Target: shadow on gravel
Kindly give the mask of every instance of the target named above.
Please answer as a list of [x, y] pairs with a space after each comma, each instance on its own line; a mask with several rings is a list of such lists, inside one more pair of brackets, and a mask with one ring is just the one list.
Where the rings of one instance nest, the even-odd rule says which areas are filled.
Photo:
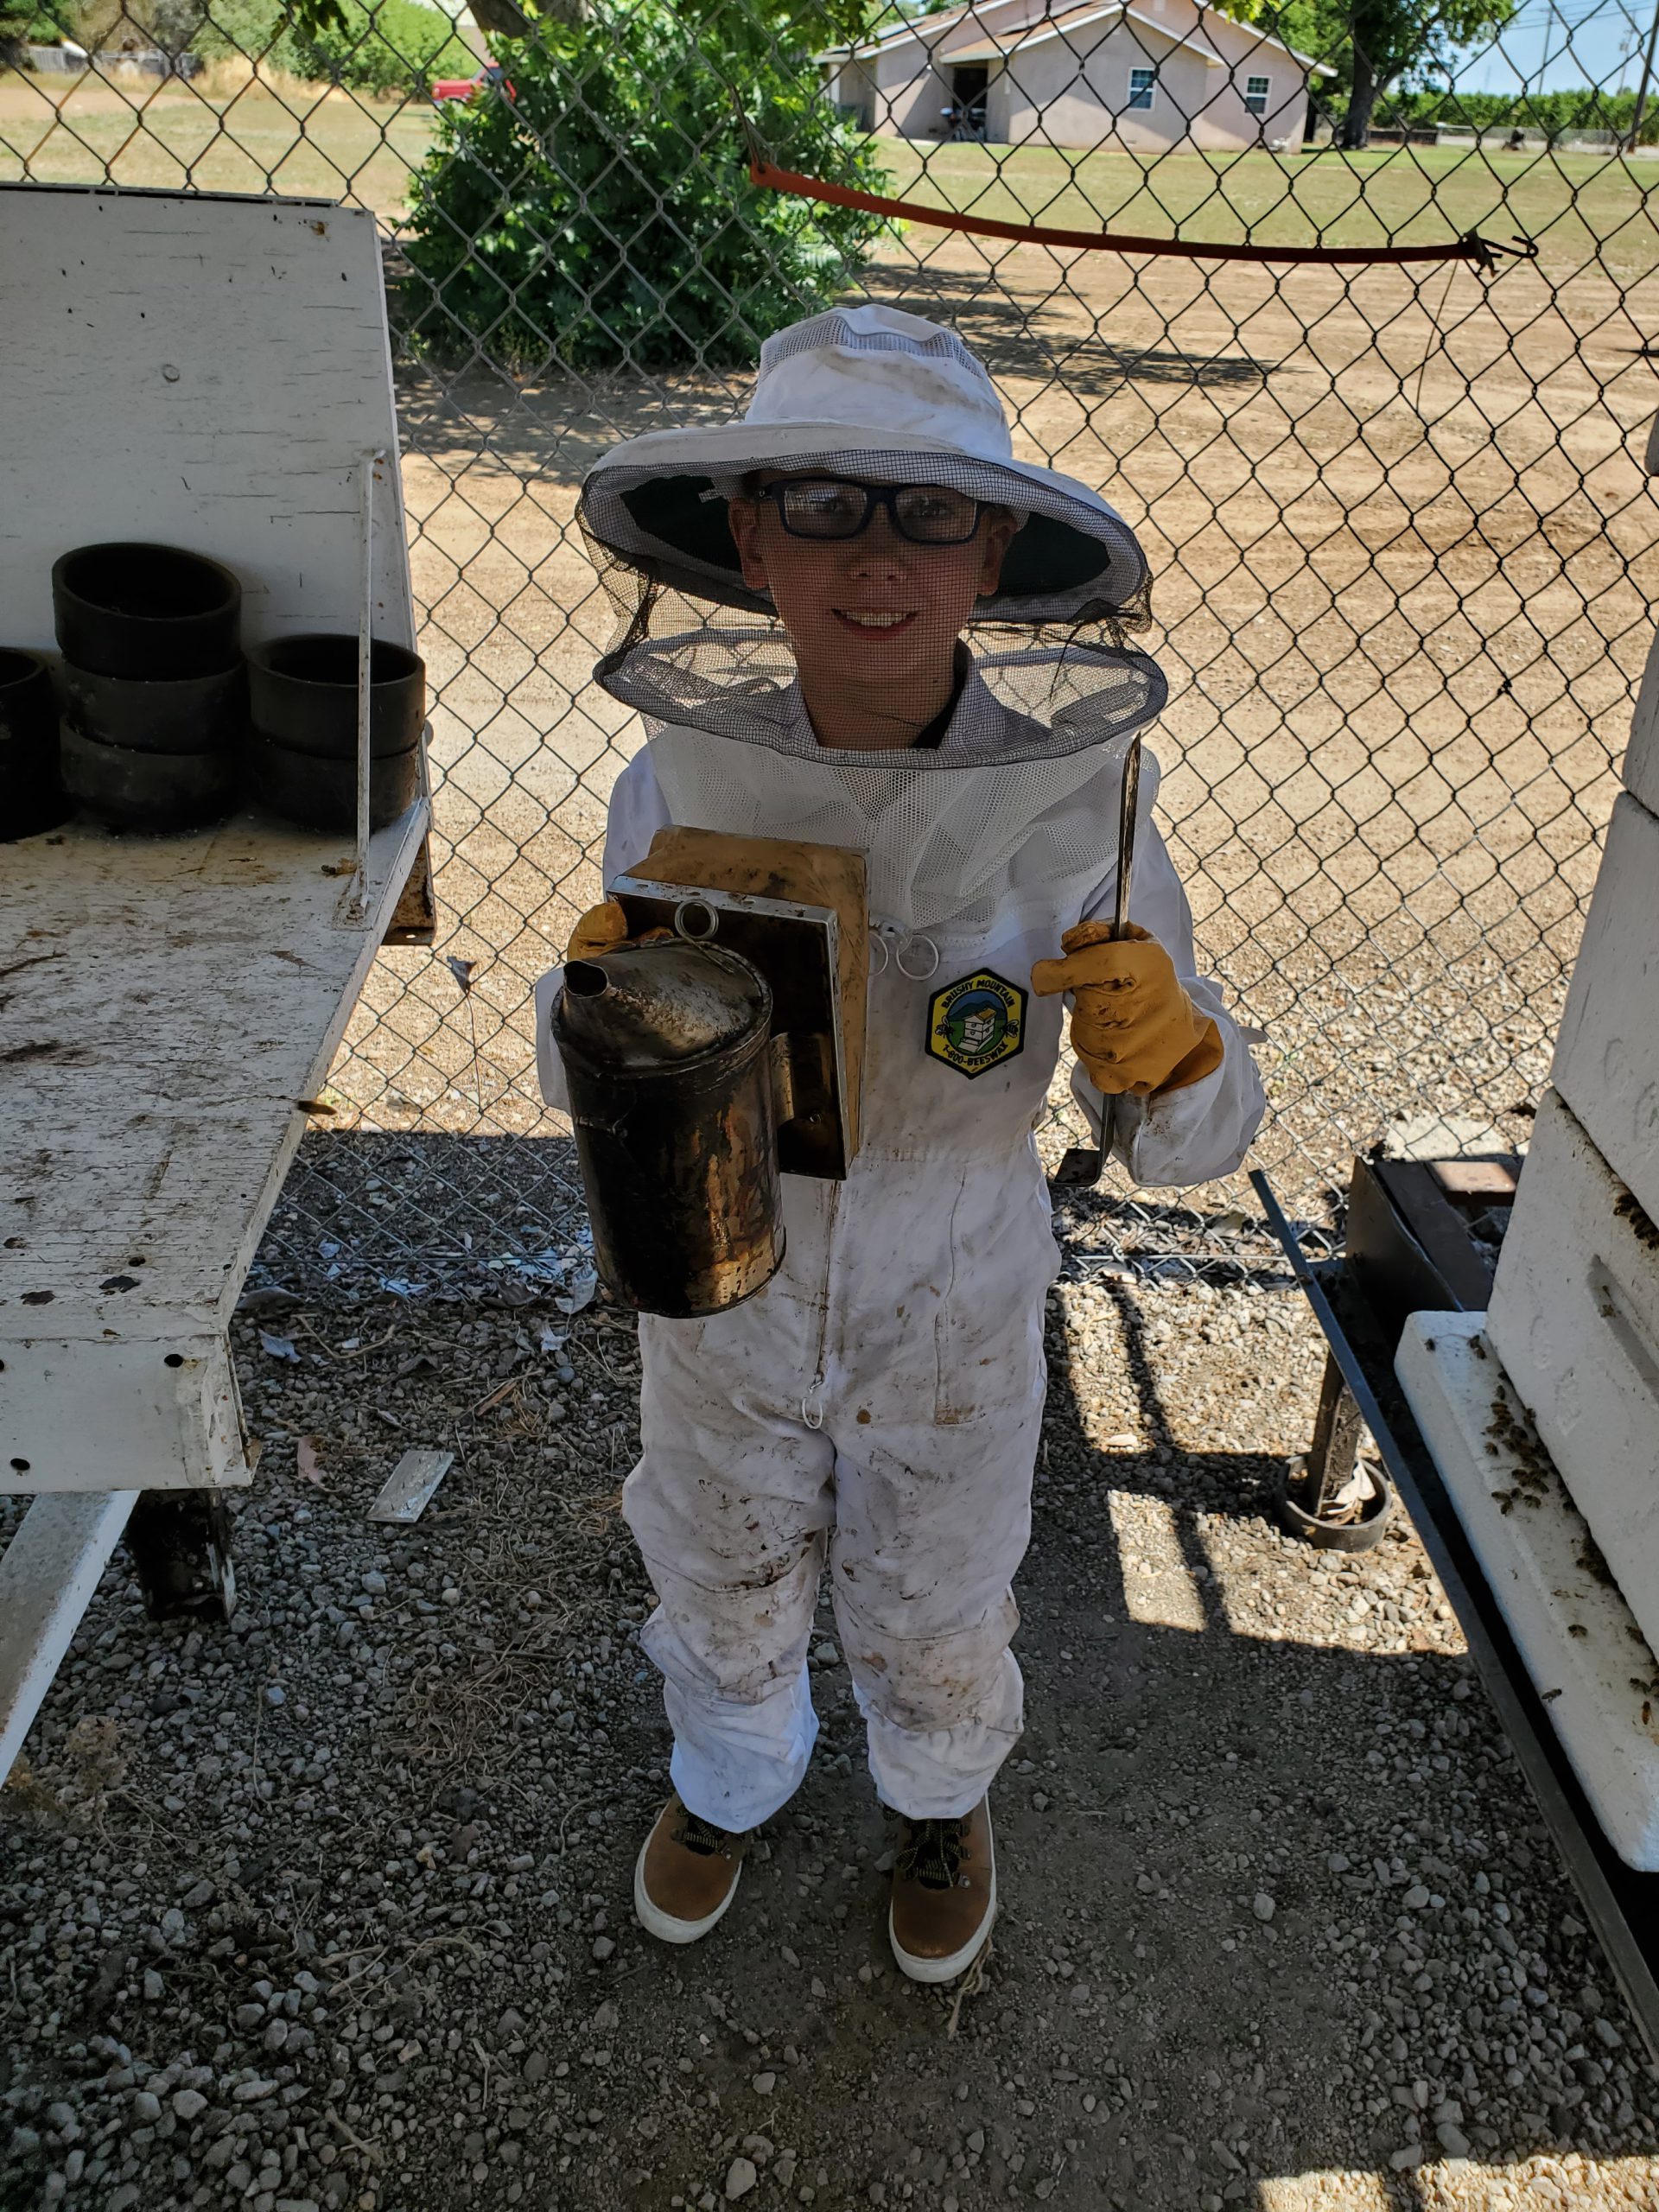
[[[898, 269], [877, 264], [866, 272], [866, 286], [872, 298], [948, 323], [965, 338], [995, 375], [1018, 378], [1064, 378], [1066, 395], [1094, 399], [1116, 391], [1128, 382], [1260, 389], [1285, 371], [1282, 364], [1256, 359], [1242, 352], [1211, 353], [1117, 345], [1075, 327], [1057, 329], [1051, 341], [1022, 298], [1055, 307], [1054, 296], [1039, 289], [1016, 292], [1004, 280], [982, 285], [971, 275], [937, 265]], [[1061, 309], [1076, 302], [1061, 296]]]
[[[1454, 2158], [1500, 2168], [1537, 2157], [1636, 2158], [1649, 2186], [1654, 2075], [1466, 1658], [1446, 1652], [1344, 1649], [1333, 1585], [1265, 1522], [1264, 1493], [1274, 1461], [1246, 1452], [1182, 1451], [1175, 1443], [1135, 1291], [1109, 1284], [1145, 1443], [1123, 1455], [1090, 1445], [1080, 1397], [1089, 1385], [1052, 1337], [1046, 1471], [1038, 1487], [1033, 1552], [1020, 1580], [1029, 1732], [997, 1793], [1011, 2006], [993, 2024], [1046, 2048], [1090, 2079], [1079, 2044], [1120, 2084], [1104, 2126], [1085, 2113], [1066, 2149], [1081, 2171], [1055, 2173], [1050, 2202], [1145, 2211], [1179, 2205], [1442, 2212], [1452, 2202], [1499, 2202], [1470, 2170], [1434, 2171]], [[1154, 1526], [1172, 1532], [1196, 1624], [1179, 1630], [1133, 1618], [1130, 1569], [1108, 1497], [1157, 1501]], [[1303, 1591], [1314, 1624], [1275, 1634], [1240, 1632], [1229, 1621], [1217, 1565]], [[1340, 1586], [1382, 1592], [1415, 1561], [1415, 1540], [1403, 1529]], [[1353, 2195], [1294, 2190], [1295, 2176], [1348, 2174]], [[1592, 2178], [1560, 2202], [1601, 2204]]]
[[[469, 470], [505, 469], [570, 492], [617, 439], [657, 429], [723, 423], [741, 413], [751, 385], [751, 372], [702, 370], [642, 377], [599, 376], [588, 382], [518, 385], [487, 370], [474, 369], [442, 383], [406, 366], [399, 375], [398, 410], [414, 449], [434, 454], [472, 449], [465, 423], [488, 424], [487, 454], [469, 459]], [[1292, 367], [1232, 349], [1215, 353], [1111, 344], [1091, 331], [1057, 328], [1047, 337], [1034, 309], [1055, 305], [1050, 290], [998, 278], [994, 285], [944, 267], [891, 268], [877, 263], [864, 273], [868, 297], [952, 324], [998, 376], [1046, 381], [1063, 378], [1066, 396], [1089, 401], [1109, 396], [1131, 383], [1256, 391], [1274, 378], [1310, 373], [1306, 364]]]
[[[728, 2201], [832, 2211], [990, 2212], [1015, 2202], [1086, 2212], [1491, 2212], [1511, 2201], [1476, 2174], [1433, 2171], [1462, 2145], [1493, 2169], [1546, 2153], [1630, 2160], [1641, 2171], [1623, 2198], [1575, 2166], [1535, 2201], [1599, 2212], [1651, 2197], [1654, 2079], [1466, 1662], [1445, 1649], [1369, 1650], [1347, 1608], [1360, 1590], [1404, 1619], [1421, 1560], [1406, 1530], [1363, 1560], [1318, 1567], [1262, 1516], [1270, 1459], [1243, 1451], [1179, 1452], [1195, 1420], [1187, 1316], [1222, 1319], [1205, 1373], [1242, 1398], [1291, 1342], [1259, 1289], [1188, 1302], [1177, 1285], [1114, 1283], [1090, 1316], [1052, 1306], [1052, 1374], [1030, 1555], [1018, 1580], [1028, 1728], [995, 1789], [1001, 1915], [983, 1980], [950, 1992], [902, 1982], [887, 1949], [884, 1854], [893, 1847], [865, 1767], [862, 1724], [823, 1609], [810, 1669], [823, 1732], [804, 1789], [761, 1834], [732, 1914], [705, 1943], [667, 1951], [630, 1914], [633, 1854], [664, 1795], [668, 1742], [657, 1681], [637, 1643], [650, 1596], [616, 1503], [637, 1440], [633, 1332], [602, 1300], [565, 1314], [583, 1257], [569, 1147], [560, 1140], [449, 1140], [363, 1134], [308, 1140], [262, 1255], [264, 1309], [235, 1325], [248, 1421], [267, 1446], [254, 1488], [232, 1500], [242, 1605], [231, 1624], [148, 1622], [119, 1565], [105, 1585], [0, 1805], [0, 2102], [14, 2128], [0, 2207], [155, 2212], [308, 2203], [331, 2212], [716, 2212]], [[401, 1451], [438, 1445], [456, 1459], [418, 1523], [386, 1530], [365, 1515]], [[1140, 1414], [1135, 1451], [1098, 1448], [1102, 1372], [1071, 1362], [1126, 1363]], [[1164, 1587], [1183, 1597], [1190, 1627], [1134, 1616]], [[1255, 1592], [1283, 1601], [1277, 1628], [1243, 1624]]]

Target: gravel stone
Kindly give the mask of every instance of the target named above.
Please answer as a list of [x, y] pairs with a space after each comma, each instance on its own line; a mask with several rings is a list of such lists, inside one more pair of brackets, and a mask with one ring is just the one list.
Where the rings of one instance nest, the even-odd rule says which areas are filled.
[[[995, 1794], [1007, 1925], [973, 1989], [927, 1990], [893, 1973], [882, 1919], [895, 1832], [868, 1791], [861, 1723], [827, 1594], [809, 1640], [821, 1740], [801, 1792], [753, 1840], [735, 1909], [712, 1942], [680, 1952], [628, 1936], [633, 1856], [667, 1789], [659, 1687], [639, 1643], [652, 1596], [614, 1503], [637, 1447], [635, 1325], [601, 1299], [561, 1314], [555, 1286], [505, 1262], [575, 1247], [574, 1230], [513, 1228], [520, 1205], [569, 1209], [575, 1166], [556, 1136], [442, 1149], [405, 1132], [308, 1141], [291, 1183], [321, 1229], [272, 1288], [298, 1358], [266, 1357], [251, 1313], [233, 1323], [250, 1429], [265, 1443], [256, 1484], [228, 1497], [240, 1597], [232, 1621], [150, 1622], [118, 1550], [0, 1802], [0, 2197], [75, 2212], [360, 2212], [376, 2207], [716, 2212], [734, 2172], [770, 2207], [1164, 2207], [1246, 2212], [1271, 2177], [1324, 2176], [1317, 2212], [1370, 2212], [1379, 2185], [1446, 2212], [1630, 2212], [1659, 2199], [1656, 2081], [1406, 1522], [1367, 1555], [1312, 1554], [1281, 1536], [1266, 1508], [1275, 1472], [1307, 1445], [1324, 1351], [1275, 1258], [1226, 1286], [1070, 1272], [1048, 1304], [1051, 1383], [1020, 1605], [1027, 1731]], [[365, 1516], [399, 1451], [423, 1444], [458, 1452], [420, 1522], [393, 1529]], [[1071, 1243], [1104, 1243], [1117, 1201], [1096, 1194]], [[296, 1471], [297, 1438], [312, 1439], [319, 1481]], [[0, 1540], [23, 1504], [0, 1499]]]

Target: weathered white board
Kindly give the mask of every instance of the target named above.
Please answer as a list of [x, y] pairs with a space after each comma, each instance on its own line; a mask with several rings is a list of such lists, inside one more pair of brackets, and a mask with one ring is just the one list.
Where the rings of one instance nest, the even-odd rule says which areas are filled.
[[372, 841], [367, 913], [356, 912], [351, 844], [244, 816], [217, 830], [162, 839], [118, 838], [83, 825], [0, 849], [0, 996], [5, 1041], [0, 1071], [0, 1491], [193, 1486], [247, 1481], [225, 1331], [241, 1283], [307, 1118], [300, 1102], [315, 1099], [428, 825], [423, 800]]
[[41, 1497], [30, 1507], [0, 1561], [0, 1782], [5, 1778], [138, 1498], [135, 1489], [70, 1497]]
[[1402, 1388], [1528, 1669], [1607, 1838], [1627, 1864], [1646, 1872], [1659, 1871], [1659, 1663], [1590, 1539], [1590, 1531], [1538, 1440], [1514, 1387], [1484, 1338], [1483, 1314], [1422, 1312], [1408, 1317], [1395, 1360]]
[[[84, 823], [0, 849], [0, 1490], [21, 1493], [214, 1485], [249, 1479], [226, 1332], [232, 1305], [293, 1150], [428, 827], [425, 800], [372, 841], [366, 886], [353, 883], [353, 843], [249, 816], [194, 836], [117, 838]], [[374, 632], [413, 643], [384, 289], [373, 217], [320, 203], [66, 188], [0, 187], [0, 397], [9, 446], [0, 514], [0, 644], [51, 647], [50, 564], [62, 550], [98, 540], [150, 539], [214, 555], [243, 581], [245, 641], [309, 627], [355, 632], [360, 620], [363, 465], [376, 451]]]
[[60, 554], [80, 544], [126, 538], [171, 544], [217, 557], [241, 578], [246, 641], [304, 630], [356, 627], [360, 537], [358, 469], [365, 451], [388, 454], [377, 481], [375, 634], [413, 645], [383, 282], [374, 216], [326, 202], [16, 184], [0, 188], [0, 418], [6, 425], [5, 488], [0, 501], [0, 645], [52, 650], [50, 569]]
[[1497, 1265], [1486, 1324], [1487, 1337], [1532, 1419], [1575, 1504], [1590, 1526], [1643, 1634], [1659, 1649], [1659, 1233], [1556, 1093], [1550, 1091], [1541, 1103], [1527, 1162]]
[[1552, 1071], [1554, 1085], [1596, 1144], [1613, 1174], [1626, 1185], [1650, 1219], [1659, 1220], [1659, 817], [1627, 794], [1615, 804], [1583, 939], [1574, 964]]
[[1629, 791], [1651, 812], [1659, 815], [1659, 647], [1650, 650], [1633, 716], [1631, 733], [1623, 767], [1623, 779]]

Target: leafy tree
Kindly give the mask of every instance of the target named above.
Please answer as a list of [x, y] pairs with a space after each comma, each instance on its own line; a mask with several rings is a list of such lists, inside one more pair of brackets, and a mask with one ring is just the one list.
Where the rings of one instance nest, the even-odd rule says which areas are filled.
[[477, 56], [456, 35], [448, 16], [419, 0], [336, 0], [334, 20], [308, 31], [296, 24], [289, 40], [298, 73], [379, 93], [428, 88], [439, 78], [474, 77], [480, 68]]
[[[720, 43], [726, 46], [734, 30], [740, 45], [747, 32], [772, 41], [780, 35], [817, 46], [864, 35], [876, 12], [893, 13], [893, 0], [754, 0], [740, 10], [741, 23], [721, 0], [690, 0], [681, 11], [683, 21], [720, 34]], [[529, 38], [536, 23], [576, 23], [592, 12], [588, 0], [469, 0], [468, 10], [481, 31], [497, 38]], [[314, 37], [323, 29], [340, 27], [343, 14], [342, 0], [289, 0], [288, 16], [302, 36]], [[938, 0], [940, 5], [956, 4], [956, 0]]]
[[283, 0], [137, 0], [137, 4], [194, 6], [198, 22], [194, 49], [207, 59], [242, 52], [300, 77], [332, 82], [373, 93], [426, 89], [437, 78], [474, 76], [479, 68], [477, 55], [459, 37], [448, 14], [419, 0], [330, 0], [326, 17], [319, 9], [283, 4]]
[[1335, 79], [1321, 80], [1315, 91], [1319, 105], [1344, 102], [1338, 142], [1346, 149], [1365, 147], [1379, 100], [1405, 77], [1448, 73], [1448, 55], [1501, 28], [1513, 16], [1520, 0], [1217, 0], [1224, 11], [1243, 21], [1260, 22], [1294, 49], [1336, 69]]
[[880, 189], [874, 161], [823, 102], [811, 51], [823, 34], [823, 10], [807, 38], [775, 8], [748, 15], [711, 0], [702, 26], [683, 0], [631, 0], [613, 14], [563, 21], [543, 16], [529, 38], [493, 42], [511, 86], [444, 108], [435, 143], [415, 181], [405, 251], [415, 272], [404, 289], [411, 340], [442, 359], [468, 359], [476, 353], [520, 371], [751, 360], [765, 334], [835, 297], [881, 226], [879, 218], [755, 190], [747, 181], [748, 155], [737, 101], [768, 153], [785, 166]]
[[[1635, 120], [1635, 93], [1630, 89], [1583, 86], [1546, 92], [1482, 93], [1430, 86], [1400, 95], [1395, 105], [1411, 121], [1486, 132], [1515, 129], [1541, 134], [1551, 146], [1567, 134], [1578, 131], [1610, 133], [1620, 140], [1627, 139]], [[1659, 142], [1659, 113], [1645, 112], [1638, 136], [1643, 143]]]
[[1451, 48], [1466, 47], [1484, 33], [1500, 29], [1516, 11], [1516, 0], [1350, 0], [1350, 25], [1352, 41], [1352, 86], [1340, 138], [1344, 148], [1359, 149], [1366, 146], [1378, 96], [1408, 70], [1432, 67]]
[[24, 47], [29, 42], [54, 43], [70, 33], [66, 9], [40, 3], [40, 0], [0, 0], [0, 67], [18, 66], [22, 61]]

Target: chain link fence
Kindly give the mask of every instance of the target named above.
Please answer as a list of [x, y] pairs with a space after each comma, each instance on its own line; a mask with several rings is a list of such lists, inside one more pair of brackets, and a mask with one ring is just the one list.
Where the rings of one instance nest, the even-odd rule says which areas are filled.
[[[738, 410], [765, 333], [835, 299], [872, 299], [951, 321], [983, 355], [1007, 398], [1019, 451], [1101, 487], [1143, 535], [1155, 575], [1154, 650], [1171, 677], [1159, 815], [1193, 904], [1203, 957], [1256, 1028], [1274, 1110], [1255, 1153], [1307, 1222], [1331, 1224], [1349, 1154], [1378, 1140], [1514, 1145], [1544, 1077], [1659, 589], [1659, 520], [1640, 459], [1651, 414], [1659, 241], [1640, 26], [1618, 4], [1462, 0], [1438, 18], [1391, 0], [1301, 0], [1247, 20], [1185, 0], [1105, 7], [1001, 0], [929, 14], [768, 0], [671, 10], [656, 0], [568, 0], [526, 16], [510, 0], [446, 11], [417, 0], [0, 1], [0, 175], [42, 181], [326, 196], [376, 211], [391, 301], [415, 592], [432, 695], [438, 944], [380, 956], [332, 1077], [330, 1136], [309, 1141], [276, 1218], [278, 1257], [408, 1290], [452, 1268], [493, 1265], [531, 1283], [569, 1276], [574, 1178], [535, 1090], [530, 988], [593, 899], [608, 787], [642, 734], [588, 678], [611, 623], [572, 521], [582, 473], [617, 437]], [[1376, 249], [1477, 233], [1537, 249], [1497, 264], [1313, 265], [1166, 258], [964, 233], [777, 194], [750, 182], [745, 129], [779, 167], [959, 214], [1206, 243]], [[1081, 1261], [1213, 1272], [1262, 1263], [1267, 1249], [1243, 1185], [1073, 1201], [1068, 1230]], [[1044, 1146], [1066, 1140], [1058, 1090]]]

